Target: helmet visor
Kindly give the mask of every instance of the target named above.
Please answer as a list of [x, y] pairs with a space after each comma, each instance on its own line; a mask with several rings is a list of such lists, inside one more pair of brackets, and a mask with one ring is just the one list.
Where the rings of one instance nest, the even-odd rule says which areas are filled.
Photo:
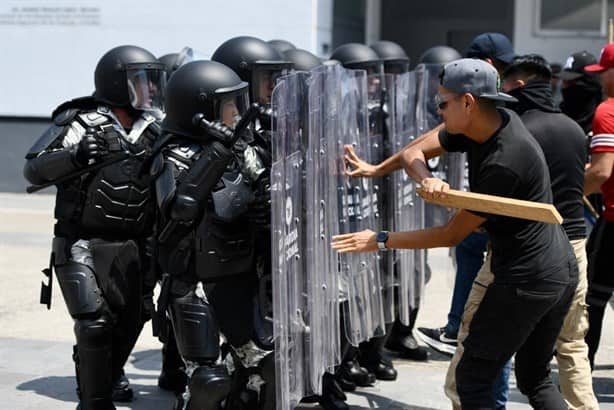
[[249, 97], [246, 89], [246, 91], [239, 94], [229, 94], [220, 96], [217, 102], [215, 110], [217, 117], [216, 119], [220, 121], [230, 128], [234, 128], [239, 120], [246, 112], [249, 106]]
[[385, 63], [384, 68], [385, 73], [390, 74], [402, 74], [409, 71], [409, 63], [403, 62], [391, 62], [389, 63]]
[[164, 100], [166, 84], [166, 72], [160, 69], [140, 68], [135, 68], [126, 70], [129, 97], [130, 103], [133, 108], [138, 110], [156, 112], [164, 112]]
[[283, 76], [287, 75], [291, 66], [289, 63], [286, 67], [278, 65], [280, 64], [266, 65], [255, 65], [252, 72], [252, 97], [254, 101], [266, 106], [270, 106], [272, 93], [278, 79]]

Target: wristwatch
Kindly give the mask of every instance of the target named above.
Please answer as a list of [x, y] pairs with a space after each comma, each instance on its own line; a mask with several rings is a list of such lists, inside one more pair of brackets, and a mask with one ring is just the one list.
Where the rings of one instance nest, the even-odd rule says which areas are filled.
[[387, 231], [380, 231], [376, 236], [377, 245], [379, 250], [386, 250], [388, 249], [386, 245], [386, 243], [389, 237], [389, 232]]

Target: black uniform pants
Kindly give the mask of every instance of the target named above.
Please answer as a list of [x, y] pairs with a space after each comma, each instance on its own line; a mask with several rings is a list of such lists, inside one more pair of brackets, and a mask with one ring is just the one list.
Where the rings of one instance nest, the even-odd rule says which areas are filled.
[[495, 409], [492, 393], [493, 384], [506, 362], [516, 353], [515, 367], [517, 382], [520, 391], [528, 397], [531, 405], [538, 409], [567, 409], [566, 404], [558, 390], [551, 381], [549, 364], [553, 356], [555, 343], [572, 300], [577, 284], [577, 267], [570, 262], [571, 279], [568, 272], [557, 273], [548, 278], [527, 284], [506, 284], [494, 282], [490, 285], [471, 323], [469, 333], [464, 343], [465, 350], [456, 370], [457, 389], [460, 397], [463, 409]]
[[598, 221], [590, 236], [587, 246], [588, 268], [588, 290], [586, 299], [589, 322], [589, 329], [585, 338], [587, 344], [589, 349], [589, 359], [591, 364], [591, 368], [594, 368], [594, 359], [600, 342], [603, 320], [606, 306], [614, 291], [614, 269], [612, 266], [614, 251], [614, 222], [608, 222], [602, 217]]

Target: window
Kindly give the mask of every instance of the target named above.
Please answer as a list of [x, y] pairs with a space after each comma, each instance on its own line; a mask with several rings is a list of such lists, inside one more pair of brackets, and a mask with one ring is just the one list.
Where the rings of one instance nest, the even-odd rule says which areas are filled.
[[536, 0], [536, 33], [540, 35], [549, 36], [592, 36], [599, 37], [606, 36], [608, 12], [609, 5], [613, 5], [610, 9], [614, 12], [614, 0]]

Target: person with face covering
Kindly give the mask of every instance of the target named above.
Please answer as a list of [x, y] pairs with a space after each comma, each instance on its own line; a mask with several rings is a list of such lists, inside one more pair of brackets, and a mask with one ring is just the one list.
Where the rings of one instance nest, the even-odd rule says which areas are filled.
[[603, 99], [601, 85], [598, 77], [593, 74], [584, 72], [584, 67], [588, 65], [596, 63], [596, 58], [590, 53], [586, 51], [580, 51], [569, 56], [562, 71], [558, 76], [563, 81], [562, 86], [562, 100], [560, 107], [562, 112], [570, 117], [580, 125], [587, 135], [592, 131], [592, 124], [596, 108], [600, 104]]
[[587, 290], [586, 228], [583, 216], [584, 165], [586, 156], [586, 138], [581, 127], [555, 107], [551, 85], [551, 68], [541, 55], [532, 54], [518, 57], [505, 71], [503, 77], [503, 90], [517, 99], [517, 103], [508, 103], [507, 107], [515, 111], [542, 148], [551, 177], [553, 196], [553, 203], [564, 219], [563, 227], [574, 250], [579, 270], [579, 281], [571, 305], [556, 343], [556, 358], [559, 366], [560, 389], [570, 409], [598, 409], [599, 407], [593, 391], [587, 344], [583, 341], [588, 329], [588, 316], [585, 302]]

